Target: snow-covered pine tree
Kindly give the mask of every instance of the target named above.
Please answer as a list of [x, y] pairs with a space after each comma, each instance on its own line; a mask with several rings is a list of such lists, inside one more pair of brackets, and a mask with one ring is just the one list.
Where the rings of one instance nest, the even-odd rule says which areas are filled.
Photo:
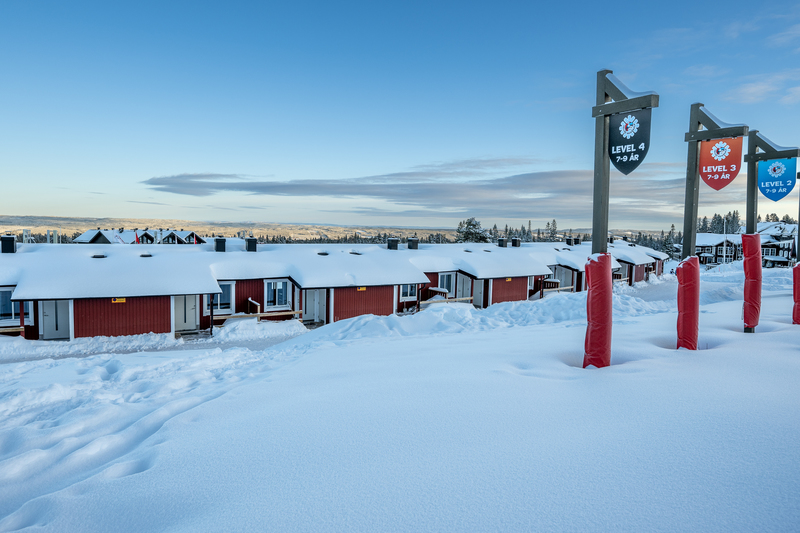
[[490, 242], [490, 237], [488, 232], [481, 228], [481, 223], [474, 218], [476, 217], [470, 217], [469, 219], [459, 222], [456, 234], [456, 242], [462, 243], [465, 242], [472, 242], [483, 243]]

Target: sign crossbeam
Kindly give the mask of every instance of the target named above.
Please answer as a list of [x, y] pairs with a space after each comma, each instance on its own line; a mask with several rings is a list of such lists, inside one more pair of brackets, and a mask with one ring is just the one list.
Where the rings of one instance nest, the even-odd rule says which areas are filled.
[[796, 147], [785, 147], [777, 145], [756, 130], [753, 130], [755, 141], [755, 146], [756, 150], [761, 150], [760, 152], [752, 153], [748, 152], [744, 157], [744, 162], [758, 161], [774, 159], [793, 158], [800, 157], [800, 148]]

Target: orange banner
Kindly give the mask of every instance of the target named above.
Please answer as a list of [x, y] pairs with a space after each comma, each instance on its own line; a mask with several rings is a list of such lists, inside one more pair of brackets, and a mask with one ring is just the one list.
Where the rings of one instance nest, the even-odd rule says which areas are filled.
[[738, 174], [741, 169], [743, 137], [717, 139], [700, 142], [699, 172], [703, 181], [713, 189], [720, 190], [732, 182]]

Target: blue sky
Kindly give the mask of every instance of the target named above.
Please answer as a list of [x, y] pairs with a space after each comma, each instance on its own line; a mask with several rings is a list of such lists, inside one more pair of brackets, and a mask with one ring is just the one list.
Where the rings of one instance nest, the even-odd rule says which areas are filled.
[[[654, 110], [651, 149], [644, 164], [627, 178], [612, 170], [611, 227], [660, 229], [682, 224], [689, 105], [700, 100], [723, 121], [745, 123], [781, 145], [800, 145], [800, 5], [795, 2], [547, 3], [392, 2], [26, 2], [0, 1], [0, 168], [6, 202], [1, 214], [108, 217], [146, 217], [216, 220], [451, 227], [470, 215], [487, 224], [540, 225], [555, 217], [561, 228], [591, 226], [593, 127], [591, 115], [597, 69], [609, 68], [634, 91], [655, 90], [661, 95], [661, 107]], [[720, 193], [701, 185], [700, 215], [745, 208], [744, 173]], [[762, 197], [759, 211], [798, 214], [798, 191], [776, 204]]]

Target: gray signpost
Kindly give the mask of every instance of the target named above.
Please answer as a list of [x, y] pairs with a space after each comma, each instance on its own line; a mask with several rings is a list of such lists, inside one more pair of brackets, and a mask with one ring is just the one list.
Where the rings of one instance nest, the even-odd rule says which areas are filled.
[[[596, 119], [595, 126], [594, 188], [593, 201], [592, 253], [607, 253], [608, 235], [609, 192], [610, 159], [609, 152], [609, 128], [611, 115], [626, 113], [659, 106], [659, 95], [654, 92], [633, 92], [614, 76], [612, 70], [600, 70], [597, 74], [596, 106], [592, 107], [592, 116]], [[648, 145], [643, 148], [641, 156], [636, 156], [643, 158], [649, 148], [649, 116], [647, 129]], [[638, 144], [631, 142], [633, 146], [638, 149]]]
[[[696, 240], [696, 224], [698, 208], [699, 185], [700, 179], [698, 170], [700, 141], [743, 136], [748, 134], [749, 129], [747, 125], [741, 124], [730, 124], [722, 122], [707, 110], [702, 103], [696, 103], [691, 106], [689, 131], [685, 135], [685, 141], [688, 142], [688, 147], [683, 236], [681, 258], [685, 259], [695, 254]], [[749, 184], [750, 172], [748, 169], [748, 206], [750, 201]], [[746, 217], [749, 225], [750, 217]]]
[[744, 159], [747, 164], [747, 193], [746, 216], [746, 234], [753, 234], [757, 232], [758, 201], [758, 173], [757, 168], [758, 162], [776, 159], [787, 159], [800, 157], [800, 148], [794, 147], [782, 147], [775, 144], [756, 130], [751, 130], [748, 135], [748, 149]]

